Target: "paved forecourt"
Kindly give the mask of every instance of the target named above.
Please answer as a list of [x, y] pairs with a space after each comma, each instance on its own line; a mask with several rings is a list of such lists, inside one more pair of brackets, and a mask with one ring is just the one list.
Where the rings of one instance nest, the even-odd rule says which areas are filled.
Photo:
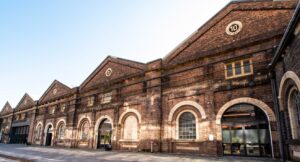
[[145, 162], [179, 162], [264, 162], [268, 161], [279, 162], [271, 159], [261, 158], [252, 158], [230, 157], [221, 157], [217, 158], [213, 157], [206, 157], [170, 154], [156, 153], [142, 153], [130, 152], [110, 151], [110, 152], [95, 150], [69, 149], [61, 148], [33, 146], [15, 145], [0, 144], [0, 162], [9, 162], [15, 160], [4, 159], [6, 158], [1, 159], [3, 155], [6, 156], [13, 156], [17, 158], [21, 158], [34, 161], [41, 162], [100, 162]]

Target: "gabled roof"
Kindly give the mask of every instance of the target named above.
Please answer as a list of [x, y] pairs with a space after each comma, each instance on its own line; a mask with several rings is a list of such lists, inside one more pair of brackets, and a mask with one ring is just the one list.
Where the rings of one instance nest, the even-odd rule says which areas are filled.
[[[222, 21], [224, 21], [224, 18], [234, 11], [254, 11], [263, 10], [268, 11], [278, 9], [278, 10], [289, 9], [294, 9], [296, 3], [295, 0], [293, 1], [274, 1], [270, 0], [252, 1], [249, 0], [245, 1], [232, 1], [214, 16], [203, 25], [186, 39], [176, 47], [170, 53], [166, 55], [163, 59], [164, 64], [169, 64], [175, 58], [186, 50], [202, 37], [217, 24]], [[194, 58], [188, 57], [185, 58], [188, 59], [192, 59]], [[219, 48], [219, 50], [224, 50], [226, 49]], [[201, 49], [199, 53], [201, 53]], [[275, 34], [277, 33], [272, 32]]]
[[7, 101], [5, 105], [3, 107], [0, 113], [1, 116], [4, 115], [8, 114], [13, 112], [13, 109], [8, 101]]
[[[62, 96], [70, 92], [71, 88], [62, 83], [57, 80], [54, 80], [52, 83], [47, 89], [44, 93], [39, 100], [40, 103], [42, 103], [50, 100], [57, 97]], [[53, 91], [52, 92], [52, 93], [49, 92]], [[53, 92], [54, 91], [56, 92]]]
[[[110, 56], [109, 56], [104, 59], [104, 60], [85, 80], [80, 86], [80, 89], [84, 88], [90, 81], [94, 79], [105, 66], [110, 63], [114, 63], [123, 66], [125, 68], [127, 68], [134, 69], [138, 71], [141, 71], [145, 70], [146, 64], [134, 61], [121, 58]], [[126, 72], [121, 75], [126, 75], [127, 72]]]
[[21, 109], [33, 107], [35, 104], [35, 102], [26, 92], [15, 108], [17, 110], [21, 110]]
[[292, 34], [293, 35], [298, 23], [300, 19], [300, 1], [297, 6], [293, 16], [289, 24], [281, 41], [277, 49], [276, 50], [275, 54], [269, 66], [270, 69], [272, 69], [274, 68], [276, 63], [279, 59], [284, 50], [288, 45], [289, 43], [289, 39], [292, 38]]

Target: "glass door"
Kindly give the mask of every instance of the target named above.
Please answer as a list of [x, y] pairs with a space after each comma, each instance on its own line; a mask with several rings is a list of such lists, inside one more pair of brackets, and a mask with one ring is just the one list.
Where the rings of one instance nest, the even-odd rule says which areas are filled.
[[224, 155], [243, 156], [256, 156], [254, 157], [263, 156], [271, 157], [271, 146], [269, 129], [268, 122], [267, 118], [262, 110], [254, 106], [246, 104], [239, 104], [241, 105], [236, 105], [229, 109], [223, 114], [222, 121], [222, 139], [223, 153]]

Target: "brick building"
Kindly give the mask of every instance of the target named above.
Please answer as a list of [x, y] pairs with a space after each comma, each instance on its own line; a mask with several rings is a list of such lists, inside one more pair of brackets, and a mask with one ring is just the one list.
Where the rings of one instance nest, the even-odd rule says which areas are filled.
[[300, 5], [298, 4], [294, 15], [282, 39], [270, 64], [271, 75], [272, 77], [271, 81], [273, 89], [273, 94], [275, 103], [275, 107], [278, 118], [278, 122], [281, 134], [280, 133], [282, 155], [285, 160], [289, 160], [300, 161], [300, 92], [299, 94], [300, 86], [300, 78], [299, 80], [300, 72], [300, 54], [299, 56], [300, 48], [300, 9]]
[[163, 58], [146, 63], [141, 63], [129, 60], [108, 56], [79, 87], [71, 88], [55, 80], [36, 102], [26, 93], [14, 110], [7, 102], [2, 111], [0, 117], [3, 121], [1, 128], [2, 135], [1, 141], [7, 143], [22, 143], [26, 142], [36, 145], [104, 149], [182, 153], [216, 156], [228, 155], [280, 157], [280, 136], [277, 123], [272, 95], [272, 86], [268, 66], [273, 57], [274, 46], [278, 46], [293, 15], [296, 5], [296, 1], [275, 1], [265, 0], [261, 1], [232, 1], [176, 48]]

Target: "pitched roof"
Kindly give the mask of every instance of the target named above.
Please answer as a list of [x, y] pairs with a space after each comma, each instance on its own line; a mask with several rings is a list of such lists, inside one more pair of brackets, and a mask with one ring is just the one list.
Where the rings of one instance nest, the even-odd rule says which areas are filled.
[[[29, 96], [26, 92], [19, 102], [15, 108], [17, 110], [19, 110], [23, 108], [29, 108], [33, 106], [34, 106], [35, 102], [32, 98], [33, 97]], [[24, 103], [25, 101], [26, 99], [26, 103]]]
[[[52, 99], [56, 97], [58, 97], [64, 95], [70, 91], [71, 89], [71, 88], [62, 83], [57, 80], [54, 80], [44, 93], [40, 98], [39, 101], [41, 103]], [[50, 95], [50, 91], [55, 89], [54, 87], [56, 86], [59, 86], [60, 89], [60, 92]], [[55, 91], [59, 91], [59, 90], [56, 89], [57, 90]]]
[[146, 64], [130, 60], [129, 60], [122, 58], [110, 56], [107, 56], [102, 63], [88, 76], [80, 86], [80, 89], [84, 88], [90, 81], [96, 77], [96, 76], [104, 67], [105, 66], [110, 62], [125, 66], [131, 68], [139, 70], [144, 70], [146, 66]]
[[7, 101], [3, 107], [0, 113], [0, 115], [5, 115], [13, 112], [13, 109], [8, 101]]
[[295, 6], [295, 1], [274, 1], [268, 0], [256, 1], [252, 1], [248, 0], [246, 1], [232, 1], [221, 10], [214, 16], [198, 29], [193, 33], [186, 39], [176, 47], [171, 52], [166, 55], [163, 59], [164, 64], [168, 64], [169, 63], [176, 57], [188, 48], [193, 44], [212, 28], [218, 23], [223, 20], [228, 15], [232, 12], [234, 11], [261, 10], [269, 10], [280, 9], [278, 10], [287, 9], [293, 9]]

